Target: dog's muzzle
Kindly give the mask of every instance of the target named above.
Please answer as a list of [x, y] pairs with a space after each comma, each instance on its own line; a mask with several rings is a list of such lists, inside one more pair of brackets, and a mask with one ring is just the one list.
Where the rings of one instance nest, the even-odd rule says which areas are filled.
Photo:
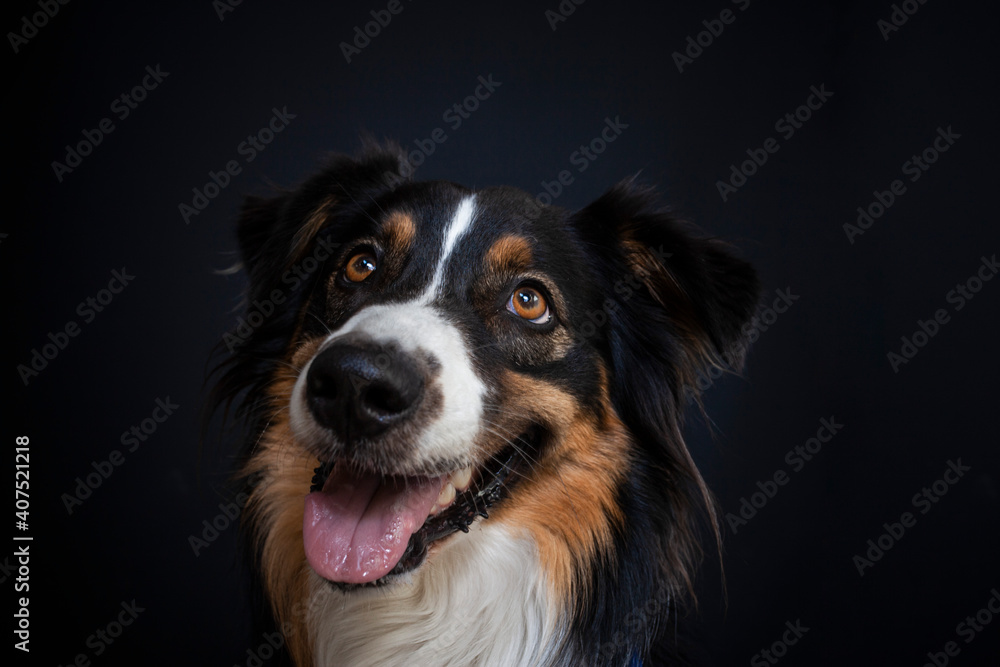
[[310, 412], [319, 424], [329, 429], [342, 443], [351, 443], [359, 439], [373, 438], [404, 422], [417, 411], [423, 399], [425, 383], [424, 375], [414, 360], [400, 350], [354, 337], [347, 340], [338, 340], [319, 353], [311, 363], [306, 380], [306, 399]]

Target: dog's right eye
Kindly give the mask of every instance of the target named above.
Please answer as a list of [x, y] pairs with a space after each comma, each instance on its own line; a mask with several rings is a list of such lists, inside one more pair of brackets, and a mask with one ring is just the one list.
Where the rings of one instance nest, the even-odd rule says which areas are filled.
[[344, 269], [344, 276], [349, 282], [360, 283], [367, 279], [377, 269], [377, 260], [374, 254], [368, 251], [364, 251], [355, 254], [349, 259]]
[[508, 302], [507, 309], [519, 317], [535, 324], [547, 324], [552, 318], [550, 310], [544, 296], [537, 290], [529, 286], [522, 286], [513, 292]]

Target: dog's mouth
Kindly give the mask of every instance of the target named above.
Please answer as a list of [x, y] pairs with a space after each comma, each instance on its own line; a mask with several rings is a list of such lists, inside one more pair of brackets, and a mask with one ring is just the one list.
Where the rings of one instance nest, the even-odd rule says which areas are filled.
[[537, 450], [539, 430], [531, 429], [480, 466], [463, 468], [440, 476], [410, 476], [388, 475], [375, 471], [360, 471], [348, 460], [320, 461], [305, 506], [303, 537], [306, 556], [311, 566], [319, 575], [342, 588], [385, 583], [389, 577], [409, 572], [423, 563], [432, 544], [458, 531], [466, 532], [477, 517], [488, 518], [488, 511], [505, 497]]

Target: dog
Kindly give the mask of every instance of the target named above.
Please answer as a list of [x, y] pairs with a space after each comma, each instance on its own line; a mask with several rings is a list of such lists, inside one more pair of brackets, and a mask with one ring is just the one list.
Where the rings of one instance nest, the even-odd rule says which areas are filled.
[[544, 204], [515, 187], [466, 188], [455, 183], [415, 181], [403, 152], [393, 144], [369, 144], [355, 156], [337, 155], [297, 189], [246, 199], [236, 227], [242, 265], [248, 276], [248, 315], [220, 375], [213, 402], [237, 401], [248, 435], [241, 474], [250, 484], [241, 522], [271, 626], [292, 663], [300, 667], [337, 665], [648, 666], [682, 659], [672, 627], [689, 602], [705, 524], [720, 538], [713, 500], [682, 439], [682, 415], [708, 368], [741, 369], [761, 289], [754, 269], [722, 241], [698, 235], [659, 206], [655, 192], [628, 179], [576, 212]]

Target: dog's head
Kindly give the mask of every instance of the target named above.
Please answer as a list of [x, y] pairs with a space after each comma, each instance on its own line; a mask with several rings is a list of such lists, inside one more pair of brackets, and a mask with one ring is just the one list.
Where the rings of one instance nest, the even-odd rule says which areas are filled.
[[696, 237], [654, 206], [650, 193], [626, 183], [576, 213], [540, 205], [525, 192], [500, 186], [473, 191], [449, 182], [415, 182], [397, 177], [401, 159], [392, 149], [374, 148], [357, 158], [339, 157], [295, 191], [246, 202], [237, 233], [250, 283], [247, 318], [222, 388], [231, 395], [249, 387], [248, 405], [258, 430], [247, 469], [267, 476], [249, 503], [273, 600], [298, 587], [313, 573], [350, 591], [364, 584], [394, 585], [456, 542], [474, 520], [502, 522], [533, 540], [549, 584], [563, 596], [586, 588], [601, 567], [613, 580], [631, 559], [643, 560], [649, 585], [683, 589], [696, 549], [689, 516], [705, 489], [679, 435], [681, 409], [699, 371], [709, 364], [739, 367], [745, 351], [744, 327], [756, 307], [758, 287], [754, 271], [717, 241]]

